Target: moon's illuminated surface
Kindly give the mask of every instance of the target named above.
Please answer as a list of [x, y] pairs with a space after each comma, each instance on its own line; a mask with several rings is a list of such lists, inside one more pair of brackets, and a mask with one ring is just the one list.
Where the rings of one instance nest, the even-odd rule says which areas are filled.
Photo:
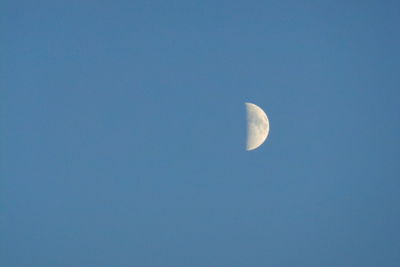
[[253, 150], [259, 147], [266, 139], [268, 135], [269, 131], [269, 121], [267, 116], [263, 110], [255, 104], [249, 103], [245, 103], [247, 115], [247, 135], [246, 150]]

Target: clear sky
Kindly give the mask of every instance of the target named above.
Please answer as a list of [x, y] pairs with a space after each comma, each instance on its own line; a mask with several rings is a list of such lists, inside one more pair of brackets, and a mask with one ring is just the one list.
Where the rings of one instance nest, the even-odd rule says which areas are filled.
[[[1, 163], [0, 173], [0, 266], [11, 267], [106, 266], [230, 266], [328, 267], [339, 266], [400, 266], [400, 164], [399, 160], [400, 112], [400, 5], [398, 1], [96, 1], [6, 1], [1, 2], [0, 30]], [[245, 152], [245, 102], [252, 102], [263, 108], [269, 116], [271, 125], [269, 138], [258, 150]]]

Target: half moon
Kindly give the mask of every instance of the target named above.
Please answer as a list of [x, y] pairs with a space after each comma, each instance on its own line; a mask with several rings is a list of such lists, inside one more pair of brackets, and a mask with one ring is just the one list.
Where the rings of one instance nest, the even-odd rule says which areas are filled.
[[267, 116], [265, 112], [261, 108], [254, 104], [250, 103], [245, 103], [247, 115], [247, 136], [246, 149], [247, 151], [256, 149], [262, 144], [263, 144], [267, 137], [269, 133], [269, 121]]

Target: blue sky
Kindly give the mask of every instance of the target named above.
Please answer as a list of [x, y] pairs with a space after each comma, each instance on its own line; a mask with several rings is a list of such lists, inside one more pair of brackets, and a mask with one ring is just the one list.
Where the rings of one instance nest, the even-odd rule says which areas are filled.
[[[399, 116], [400, 4], [396, 1], [37, 1], [6, 1], [1, 2], [1, 71], [0, 266], [308, 266], [400, 266], [400, 243]], [[269, 138], [258, 150], [245, 152], [245, 102], [252, 102], [263, 108], [269, 116], [271, 126]]]

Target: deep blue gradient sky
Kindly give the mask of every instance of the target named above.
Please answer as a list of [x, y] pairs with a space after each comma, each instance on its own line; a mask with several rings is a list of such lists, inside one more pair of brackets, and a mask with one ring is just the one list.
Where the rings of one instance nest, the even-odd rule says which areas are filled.
[[[277, 266], [281, 267], [400, 266], [400, 164], [399, 159], [400, 137], [400, 5], [398, 1], [56, 1], [6, 1], [1, 2], [0, 28], [1, 72], [0, 266], [10, 267], [107, 266]], [[271, 130], [265, 145], [252, 152], [245, 152], [245, 102], [252, 102], [262, 107], [270, 118]]]

